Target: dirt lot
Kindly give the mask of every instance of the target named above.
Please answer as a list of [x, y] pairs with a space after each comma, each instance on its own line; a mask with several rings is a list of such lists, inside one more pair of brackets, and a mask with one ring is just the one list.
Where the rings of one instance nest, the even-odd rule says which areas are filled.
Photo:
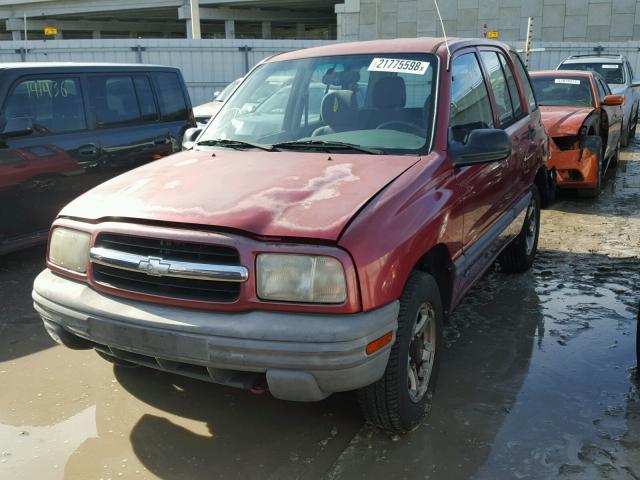
[[618, 170], [607, 179], [605, 192], [598, 201], [579, 200], [568, 194], [543, 214], [541, 251], [532, 271], [519, 277], [490, 272], [459, 307], [447, 329], [440, 379], [431, 415], [418, 430], [405, 436], [389, 436], [363, 424], [352, 395], [337, 395], [317, 404], [290, 403], [146, 369], [115, 369], [91, 351], [78, 352], [55, 346], [45, 333], [29, 302], [32, 280], [42, 267], [44, 249], [36, 249], [0, 260], [0, 479], [80, 479], [137, 478], [190, 479], [311, 478], [512, 479], [564, 478], [571, 479], [640, 479], [640, 395], [633, 379], [635, 320], [640, 294], [640, 145], [623, 152]]

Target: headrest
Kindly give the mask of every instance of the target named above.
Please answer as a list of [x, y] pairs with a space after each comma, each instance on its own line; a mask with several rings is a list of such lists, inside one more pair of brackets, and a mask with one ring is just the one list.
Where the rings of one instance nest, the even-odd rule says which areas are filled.
[[332, 126], [338, 126], [350, 123], [353, 119], [356, 111], [355, 98], [354, 92], [350, 90], [336, 90], [325, 95], [322, 101], [321, 109], [321, 113], [323, 121]]
[[373, 93], [373, 102], [375, 107], [379, 109], [383, 109], [404, 108], [406, 101], [406, 87], [403, 78], [396, 76], [386, 76], [378, 79], [375, 85]]

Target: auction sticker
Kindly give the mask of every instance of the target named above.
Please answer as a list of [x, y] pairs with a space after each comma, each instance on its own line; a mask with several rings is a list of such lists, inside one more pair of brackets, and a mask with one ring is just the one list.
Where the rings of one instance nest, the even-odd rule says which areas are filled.
[[368, 67], [368, 71], [406, 73], [420, 75], [425, 74], [429, 66], [429, 62], [413, 60], [386, 58], [374, 58]]
[[554, 81], [555, 84], [563, 84], [580, 85], [580, 80], [574, 79], [564, 79], [556, 78]]
[[619, 68], [619, 65], [617, 64], [604, 64], [603, 63], [602, 68], [609, 69], [615, 69]]

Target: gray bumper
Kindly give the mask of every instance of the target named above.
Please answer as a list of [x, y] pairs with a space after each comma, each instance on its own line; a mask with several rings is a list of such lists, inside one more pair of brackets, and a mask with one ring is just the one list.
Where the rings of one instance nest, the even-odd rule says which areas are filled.
[[212, 312], [179, 308], [133, 301], [99, 293], [83, 283], [61, 277], [45, 269], [35, 280], [33, 294], [34, 305], [50, 332], [57, 330], [86, 342], [86, 346], [97, 348], [122, 359], [223, 384], [246, 387], [247, 374], [265, 374], [270, 392], [280, 399], [306, 401], [319, 400], [334, 392], [353, 390], [377, 381], [385, 370], [390, 350], [390, 345], [369, 357], [364, 350], [368, 343], [390, 331], [396, 332], [399, 305], [397, 301], [370, 312], [346, 315], [329, 315], [258, 311], [244, 313]]

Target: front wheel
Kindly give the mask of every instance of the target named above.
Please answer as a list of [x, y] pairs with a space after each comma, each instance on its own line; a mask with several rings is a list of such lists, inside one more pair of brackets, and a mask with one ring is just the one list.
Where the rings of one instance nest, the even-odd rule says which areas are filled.
[[396, 433], [408, 432], [416, 428], [427, 413], [438, 374], [442, 334], [443, 316], [439, 288], [433, 276], [421, 271], [415, 271], [410, 275], [400, 300], [400, 309], [398, 317], [398, 329], [385, 372], [380, 380], [358, 391], [358, 399], [365, 419], [370, 423], [388, 431]]
[[531, 191], [531, 199], [526, 210], [524, 222], [520, 232], [508, 247], [497, 257], [502, 271], [508, 273], [520, 273], [529, 269], [533, 263], [536, 256], [539, 236], [540, 216], [540, 195], [537, 187], [533, 185]]

